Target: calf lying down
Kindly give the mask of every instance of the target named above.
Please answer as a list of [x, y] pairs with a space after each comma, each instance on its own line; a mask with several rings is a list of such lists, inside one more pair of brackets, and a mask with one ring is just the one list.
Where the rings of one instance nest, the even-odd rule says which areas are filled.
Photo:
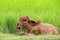
[[[52, 35], [57, 35], [58, 34], [58, 31], [57, 28], [55, 28], [55, 26], [53, 26], [52, 24], [48, 24], [48, 23], [41, 23], [40, 21], [35, 22], [35, 21], [32, 20], [27, 20], [28, 18], [27, 19], [26, 18], [25, 19], [23, 19], [26, 16], [22, 17], [22, 19], [20, 19], [20, 23], [19, 24], [24, 31], [25, 34], [34, 34], [34, 35], [38, 35], [39, 34], [41, 35], [42, 34], [43, 35], [43, 34], [52, 34]], [[21, 21], [22, 20], [22, 22]], [[21, 24], [22, 23], [22, 24]]]

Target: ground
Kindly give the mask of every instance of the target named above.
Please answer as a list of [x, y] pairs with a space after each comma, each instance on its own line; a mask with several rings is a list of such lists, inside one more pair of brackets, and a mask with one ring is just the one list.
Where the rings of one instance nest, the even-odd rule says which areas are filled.
[[0, 40], [60, 40], [60, 35], [42, 35], [32, 36], [24, 35], [26, 36], [22, 36], [18, 35], [20, 36], [11, 34], [4, 33], [0, 33]]

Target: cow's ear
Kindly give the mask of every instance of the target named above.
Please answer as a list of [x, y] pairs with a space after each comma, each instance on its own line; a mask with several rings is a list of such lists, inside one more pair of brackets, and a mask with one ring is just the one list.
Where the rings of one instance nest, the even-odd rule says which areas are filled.
[[30, 23], [33, 23], [31, 24], [36, 23], [35, 21], [31, 20], [30, 19]]
[[30, 20], [29, 23], [30, 25], [35, 26], [36, 24], [36, 22], [32, 20]]

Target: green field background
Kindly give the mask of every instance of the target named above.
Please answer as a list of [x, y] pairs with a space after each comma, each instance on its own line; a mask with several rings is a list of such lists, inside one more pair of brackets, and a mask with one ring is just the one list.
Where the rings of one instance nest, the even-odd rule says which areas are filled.
[[16, 25], [19, 21], [19, 18], [22, 16], [28, 16], [32, 19], [36, 21], [38, 20], [42, 20], [40, 21], [44, 23], [49, 23], [55, 25], [58, 29], [60, 33], [60, 0], [0, 0], [0, 32], [7, 33], [16, 33]]

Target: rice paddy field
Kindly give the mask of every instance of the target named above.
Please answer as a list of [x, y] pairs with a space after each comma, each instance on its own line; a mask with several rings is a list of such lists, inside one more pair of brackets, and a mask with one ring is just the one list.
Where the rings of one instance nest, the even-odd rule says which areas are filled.
[[0, 40], [60, 40], [60, 35], [45, 35], [31, 36], [19, 36], [15, 35], [16, 33], [16, 25], [19, 21], [19, 18], [22, 16], [27, 16], [36, 21], [37, 20], [41, 20], [41, 22], [45, 23], [49, 23], [54, 25], [58, 28], [59, 34], [60, 32], [60, 0], [0, 0]]

